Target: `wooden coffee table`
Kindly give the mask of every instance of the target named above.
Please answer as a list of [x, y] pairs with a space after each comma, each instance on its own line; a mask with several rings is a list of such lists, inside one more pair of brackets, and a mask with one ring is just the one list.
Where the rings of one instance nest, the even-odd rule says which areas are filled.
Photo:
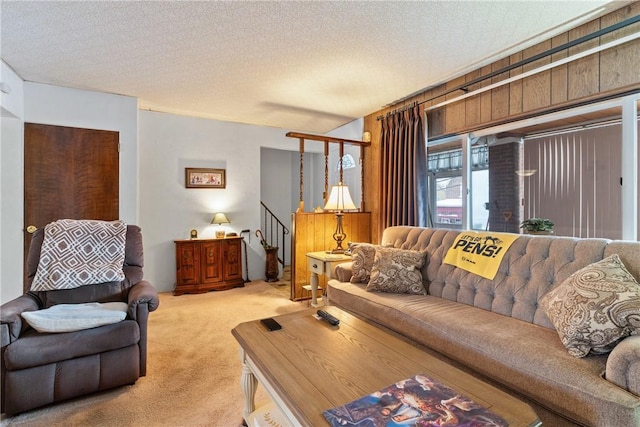
[[[334, 307], [324, 308], [342, 321], [338, 327], [314, 318], [316, 308], [275, 317], [282, 327], [279, 331], [268, 331], [258, 320], [242, 323], [231, 331], [240, 345], [240, 355], [243, 366], [241, 383], [245, 397], [243, 416], [248, 425], [253, 425], [257, 419], [268, 425], [301, 426], [320, 426], [329, 425], [322, 414], [324, 410], [340, 406], [416, 374], [424, 374], [467, 396], [508, 421], [510, 426], [536, 426], [540, 424], [534, 411], [524, 402], [456, 368], [386, 331]], [[266, 390], [273, 402], [267, 409], [255, 411], [254, 398], [258, 381]]]

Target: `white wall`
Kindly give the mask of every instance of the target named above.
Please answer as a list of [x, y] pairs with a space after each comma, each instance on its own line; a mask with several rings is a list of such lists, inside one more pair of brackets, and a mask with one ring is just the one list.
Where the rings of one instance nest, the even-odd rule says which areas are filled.
[[[226, 122], [161, 113], [139, 111], [140, 193], [139, 225], [143, 228], [145, 251], [145, 277], [160, 291], [172, 291], [175, 285], [175, 251], [174, 240], [189, 238], [190, 229], [197, 229], [199, 237], [212, 237], [216, 227], [209, 225], [214, 213], [220, 211], [226, 213], [231, 223], [226, 226], [227, 231], [239, 232], [244, 229], [251, 229], [251, 243], [248, 248], [249, 279], [264, 279], [264, 252], [253, 232], [260, 226], [261, 160], [261, 146], [292, 151], [297, 149], [297, 140], [284, 136], [288, 130]], [[185, 171], [187, 167], [226, 168], [226, 189], [185, 189]], [[282, 191], [281, 196], [283, 205], [289, 205], [289, 193]]]
[[[260, 195], [260, 199], [283, 224], [288, 230], [292, 230], [291, 223], [291, 213], [296, 209], [299, 196], [299, 189], [298, 182], [291, 179], [291, 166], [294, 153], [297, 159], [297, 153], [290, 151], [279, 149], [274, 149], [261, 147]], [[284, 259], [288, 262], [291, 258], [291, 233], [284, 236], [285, 240], [285, 247]], [[274, 233], [273, 239], [281, 237], [274, 234], [280, 232], [274, 225], [273, 231]], [[294, 192], [296, 197], [291, 197]], [[261, 216], [260, 221], [265, 221]], [[253, 240], [254, 235], [250, 236]], [[268, 238], [266, 234], [264, 238]]]
[[6, 302], [22, 294], [22, 253], [23, 243], [22, 239], [23, 205], [23, 171], [22, 167], [23, 149], [23, 125], [24, 107], [23, 82], [18, 75], [3, 62], [0, 63], [0, 82], [5, 83], [7, 93], [0, 93], [0, 111], [1, 115], [0, 132], [0, 269], [0, 302]]
[[297, 208], [299, 196], [299, 189], [298, 180], [291, 179], [291, 175], [292, 165], [294, 161], [298, 161], [298, 151], [294, 152], [287, 150], [261, 147], [261, 189], [260, 191], [261, 199], [278, 218], [290, 229], [290, 219], [291, 213]]
[[[290, 165], [297, 162], [298, 140], [284, 136], [290, 130], [225, 122], [137, 110], [137, 100], [130, 97], [24, 82], [24, 94], [14, 90], [12, 94], [18, 97], [10, 114], [3, 111], [0, 185], [2, 205], [0, 211], [1, 258], [0, 262], [2, 286], [1, 302], [6, 302], [22, 293], [23, 201], [23, 122], [119, 131], [120, 135], [120, 216], [124, 221], [142, 226], [145, 249], [145, 278], [162, 291], [172, 291], [175, 284], [175, 257], [173, 240], [188, 238], [190, 229], [196, 229], [201, 237], [212, 236], [214, 229], [209, 224], [214, 212], [223, 210], [230, 218], [229, 231], [251, 230], [252, 236], [248, 252], [249, 278], [254, 279], [264, 278], [264, 252], [253, 234], [260, 224], [259, 204], [261, 195], [261, 147], [289, 151]], [[184, 183], [185, 167], [221, 167], [227, 169], [226, 189], [186, 189]], [[297, 178], [291, 190], [280, 189], [284, 205], [291, 205], [291, 193], [297, 202]], [[355, 140], [361, 133], [361, 125], [357, 132], [343, 132], [340, 136]], [[24, 111], [14, 111], [21, 105], [24, 100]]]
[[0, 109], [2, 117], [6, 117], [22, 119], [24, 112], [24, 82], [4, 61], [0, 61], [0, 80], [2, 92], [0, 90]]

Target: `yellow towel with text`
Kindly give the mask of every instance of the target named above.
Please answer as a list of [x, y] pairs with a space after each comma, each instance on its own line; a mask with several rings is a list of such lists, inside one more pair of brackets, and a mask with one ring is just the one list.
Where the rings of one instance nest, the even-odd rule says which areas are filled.
[[494, 279], [504, 255], [513, 242], [520, 236], [516, 234], [489, 232], [464, 231], [457, 236], [452, 247], [448, 251], [443, 262], [449, 264], [481, 276], [488, 279]]

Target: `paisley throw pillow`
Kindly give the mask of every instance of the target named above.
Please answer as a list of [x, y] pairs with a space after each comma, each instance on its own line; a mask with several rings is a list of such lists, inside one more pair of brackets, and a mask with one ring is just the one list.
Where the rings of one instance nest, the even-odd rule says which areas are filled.
[[370, 279], [370, 276], [374, 261], [377, 246], [372, 244], [364, 243], [356, 243], [351, 245], [352, 261], [352, 270], [351, 283], [368, 283]]
[[557, 331], [563, 344], [572, 356], [583, 357], [590, 353], [597, 354], [608, 353], [622, 339], [631, 335], [640, 335], [640, 285], [625, 267], [618, 255], [614, 254], [598, 262], [592, 264], [574, 273], [558, 286], [546, 294], [541, 300], [541, 304]]
[[393, 248], [379, 248], [376, 251], [370, 279], [366, 289], [370, 291], [416, 294], [426, 294], [422, 279], [421, 269], [425, 262], [426, 256], [426, 252]]

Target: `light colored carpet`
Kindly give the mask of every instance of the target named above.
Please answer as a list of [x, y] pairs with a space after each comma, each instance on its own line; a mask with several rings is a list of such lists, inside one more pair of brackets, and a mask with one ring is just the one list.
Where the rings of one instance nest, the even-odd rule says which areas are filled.
[[[243, 288], [203, 294], [174, 296], [170, 293], [160, 293], [160, 307], [150, 315], [147, 376], [141, 378], [132, 386], [128, 386], [35, 410], [9, 418], [3, 417], [1, 426], [237, 426], [241, 426], [243, 399], [240, 384], [241, 367], [238, 355], [238, 346], [230, 330], [241, 322], [287, 313], [307, 308], [306, 302], [293, 302], [287, 299], [288, 291], [281, 286], [275, 287], [263, 281], [253, 280]], [[264, 400], [267, 394], [260, 386], [255, 400]]]

